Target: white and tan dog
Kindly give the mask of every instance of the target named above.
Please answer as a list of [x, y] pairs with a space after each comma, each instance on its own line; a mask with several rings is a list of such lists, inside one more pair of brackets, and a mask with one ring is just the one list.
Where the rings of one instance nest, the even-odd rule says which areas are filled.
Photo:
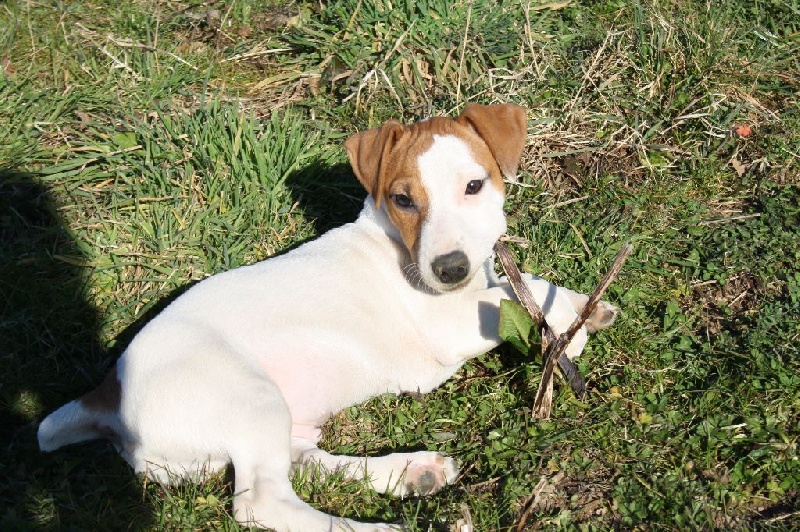
[[[390, 530], [390, 525], [360, 523], [317, 511], [296, 496], [289, 481], [291, 468], [308, 464], [321, 465], [324, 470], [343, 470], [347, 476], [366, 480], [374, 490], [399, 495], [434, 492], [457, 477], [456, 461], [434, 452], [396, 453], [370, 459], [332, 455], [317, 448], [321, 426], [333, 413], [383, 393], [428, 392], [442, 383], [468, 360], [498, 346], [499, 301], [514, 297], [507, 283], [494, 274], [492, 247], [505, 230], [503, 177], [514, 178], [526, 139], [526, 112], [516, 105], [469, 105], [457, 119], [434, 118], [408, 126], [392, 121], [379, 128], [356, 134], [345, 143], [354, 172], [369, 193], [359, 219], [281, 256], [211, 277], [188, 290], [140, 331], [99, 388], [51, 413], [39, 426], [39, 444], [43, 451], [94, 438], [108, 438], [135, 470], [165, 484], [186, 477], [195, 479], [232, 463], [235, 471], [234, 513], [238, 521], [281, 530]], [[551, 327], [563, 333], [588, 298], [529, 275], [528, 282]], [[617, 308], [604, 302], [587, 322], [589, 331], [612, 324]], [[577, 357], [586, 342], [586, 328], [570, 344], [567, 355]]]

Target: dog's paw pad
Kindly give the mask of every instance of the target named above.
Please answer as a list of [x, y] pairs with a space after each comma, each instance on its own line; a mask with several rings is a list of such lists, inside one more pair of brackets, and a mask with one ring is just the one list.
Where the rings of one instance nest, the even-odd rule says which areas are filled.
[[410, 486], [415, 491], [420, 494], [425, 494], [433, 492], [436, 488], [437, 481], [436, 476], [432, 471], [426, 470], [417, 478], [415, 483]]
[[414, 493], [420, 495], [427, 495], [435, 492], [454, 481], [458, 474], [459, 468], [455, 460], [437, 453], [422, 453], [408, 465], [405, 476], [405, 485], [407, 493]]
[[601, 300], [597, 305], [594, 310], [585, 323], [586, 327], [589, 332], [595, 332], [610, 327], [614, 322], [619, 312], [619, 308], [611, 304]]

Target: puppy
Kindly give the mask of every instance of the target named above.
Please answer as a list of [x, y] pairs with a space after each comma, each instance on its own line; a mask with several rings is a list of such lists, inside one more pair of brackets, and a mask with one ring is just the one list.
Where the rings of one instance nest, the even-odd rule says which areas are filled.
[[[395, 121], [350, 137], [344, 144], [356, 176], [369, 193], [358, 219], [288, 253], [208, 278], [184, 293], [139, 332], [100, 387], [53, 412], [40, 425], [38, 437], [43, 452], [93, 438], [108, 438], [134, 470], [164, 484], [187, 478], [196, 480], [231, 463], [235, 472], [234, 516], [241, 522], [283, 531], [390, 530], [392, 525], [362, 523], [321, 513], [300, 499], [291, 488], [291, 468], [311, 465], [366, 481], [374, 490], [399, 496], [432, 493], [457, 478], [457, 462], [436, 452], [396, 453], [374, 458], [335, 456], [317, 448], [321, 425], [334, 413], [382, 393], [427, 392], [439, 386], [468, 360], [498, 346], [499, 301], [514, 297], [508, 283], [494, 273], [492, 246], [506, 230], [503, 178], [514, 179], [526, 139], [526, 114], [518, 105], [469, 105], [457, 119], [433, 118], [407, 126]], [[525, 278], [556, 334], [565, 331], [589, 298], [529, 275]], [[586, 343], [586, 333], [612, 324], [618, 309], [603, 302], [568, 347], [567, 355], [577, 357]]]

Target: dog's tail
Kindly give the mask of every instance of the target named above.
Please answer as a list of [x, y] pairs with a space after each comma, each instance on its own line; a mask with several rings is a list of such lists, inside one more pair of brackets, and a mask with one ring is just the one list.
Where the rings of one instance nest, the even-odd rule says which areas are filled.
[[120, 401], [120, 386], [115, 367], [99, 387], [80, 398], [68, 403], [46, 417], [39, 426], [38, 439], [40, 449], [46, 453], [70, 444], [101, 438], [106, 438], [118, 445], [121, 432], [121, 424], [118, 412]]

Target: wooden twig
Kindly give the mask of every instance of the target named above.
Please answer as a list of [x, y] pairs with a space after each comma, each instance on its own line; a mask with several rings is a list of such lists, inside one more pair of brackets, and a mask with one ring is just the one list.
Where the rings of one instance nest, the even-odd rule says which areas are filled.
[[556, 362], [578, 397], [582, 397], [585, 392], [585, 384], [576, 365], [564, 353], [569, 343], [591, 314], [611, 283], [621, 270], [623, 265], [633, 248], [630, 243], [625, 244], [618, 253], [611, 267], [592, 294], [580, 314], [566, 331], [557, 338], [547, 325], [541, 310], [534, 300], [527, 283], [522, 280], [521, 274], [504, 244], [498, 242], [494, 247], [503, 268], [515, 293], [522, 304], [542, 329], [542, 349], [544, 366], [541, 380], [534, 403], [534, 414], [536, 418], [545, 419], [549, 417], [551, 411], [553, 382], [552, 375]]
[[583, 310], [568, 329], [554, 342], [549, 345], [543, 355], [544, 365], [542, 376], [536, 398], [534, 402], [534, 416], [539, 419], [549, 418], [551, 407], [547, 402], [547, 389], [552, 390], [552, 374], [556, 361], [565, 356], [564, 352], [567, 346], [576, 333], [580, 329], [591, 314], [611, 283], [621, 270], [625, 261], [632, 251], [633, 245], [627, 242], [619, 251], [610, 269], [603, 278], [589, 298]]
[[515, 532], [523, 532], [526, 524], [531, 514], [536, 507], [536, 504], [539, 500], [541, 493], [548, 484], [546, 477], [542, 476], [537, 484], [523, 505], [523, 512], [515, 528]]
[[[520, 272], [507, 248], [502, 242], [498, 241], [495, 245], [494, 249], [513, 290], [520, 302], [539, 326], [541, 331], [542, 343], [542, 354], [544, 355], [549, 345], [557, 340], [556, 336], [547, 325], [541, 310], [535, 301], [528, 285], [523, 280]], [[579, 397], [583, 397], [585, 390], [585, 384], [577, 366], [564, 355], [558, 359], [559, 368], [575, 394]]]

